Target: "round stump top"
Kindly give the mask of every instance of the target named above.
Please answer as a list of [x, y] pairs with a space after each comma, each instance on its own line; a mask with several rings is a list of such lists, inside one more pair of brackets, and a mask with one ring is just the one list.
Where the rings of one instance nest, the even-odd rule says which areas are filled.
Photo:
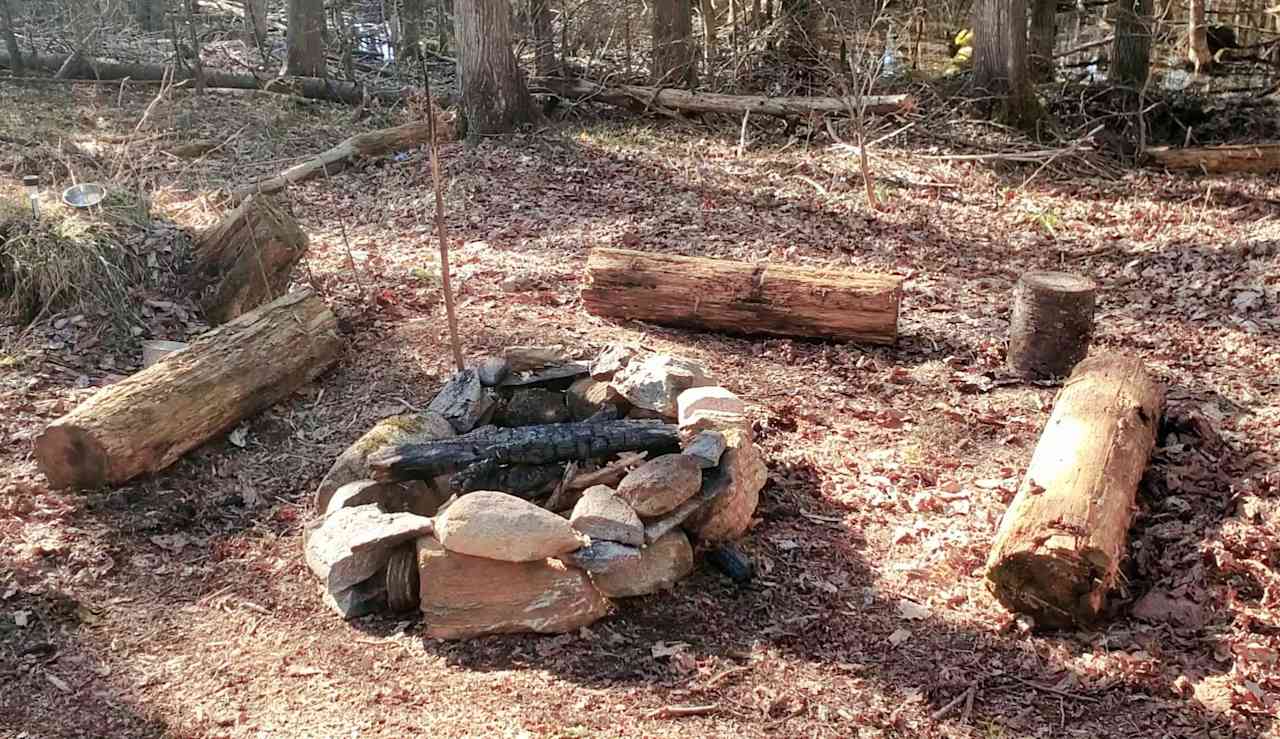
[[1023, 274], [1019, 281], [1039, 291], [1046, 291], [1062, 293], [1089, 293], [1097, 290], [1097, 285], [1091, 280], [1083, 276], [1071, 273], [1051, 271], [1036, 271]]

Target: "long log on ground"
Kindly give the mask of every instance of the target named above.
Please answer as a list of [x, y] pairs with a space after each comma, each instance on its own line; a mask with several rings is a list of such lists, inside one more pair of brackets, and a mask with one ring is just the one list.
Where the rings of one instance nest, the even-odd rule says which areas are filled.
[[[429, 122], [423, 121], [403, 124], [399, 126], [353, 135], [335, 146], [308, 160], [293, 166], [275, 176], [261, 180], [231, 192], [233, 200], [238, 201], [256, 193], [273, 193], [283, 190], [290, 185], [306, 181], [321, 176], [328, 176], [342, 171], [359, 159], [381, 156], [407, 150], [425, 144], [430, 140]], [[437, 139], [450, 135], [437, 129]]]
[[[779, 117], [805, 116], [814, 113], [849, 114], [852, 104], [851, 99], [836, 97], [774, 97], [697, 92], [676, 88], [661, 88], [627, 85], [602, 85], [585, 79], [535, 78], [529, 83], [533, 91], [546, 91], [571, 100], [593, 100], [636, 110], [653, 108], [696, 113], [723, 113], [741, 116], [745, 113]], [[867, 112], [873, 114], [907, 112], [915, 105], [911, 95], [866, 96], [861, 102]]]
[[601, 248], [590, 252], [581, 297], [588, 312], [600, 316], [748, 335], [764, 334], [892, 344], [896, 339], [902, 279], [896, 276], [860, 273], [847, 270], [808, 268], [656, 254]]
[[1117, 582], [1138, 487], [1154, 446], [1164, 400], [1162, 388], [1149, 376], [1140, 360], [1117, 354], [1102, 354], [1085, 359], [1077, 367], [1057, 397], [1053, 411], [1035, 449], [1022, 485], [1004, 516], [990, 552], [987, 577], [997, 598], [1010, 610], [1031, 615], [1039, 625], [1053, 627], [1088, 625], [1102, 613], [1107, 593]]
[[1280, 170], [1280, 143], [1180, 148], [1168, 147], [1150, 147], [1144, 152], [1150, 164], [1172, 170], [1190, 170], [1213, 174], [1226, 173], [1266, 173]]
[[201, 235], [195, 243], [194, 289], [200, 294], [200, 302], [206, 317], [213, 326], [224, 323], [286, 294], [293, 268], [307, 249], [308, 238], [291, 216], [268, 194], [258, 194], [248, 198], [216, 225]]
[[[251, 75], [204, 69], [204, 84], [206, 88], [218, 88], [260, 90], [283, 93], [306, 98], [353, 104], [359, 104], [368, 99], [375, 99], [385, 103], [400, 102], [405, 95], [402, 89], [369, 90], [360, 84], [346, 81], [308, 77], [261, 78]], [[128, 79], [143, 82], [159, 81], [165, 78], [165, 65], [115, 62], [81, 58], [69, 65], [61, 77], [99, 81]], [[41, 55], [23, 55], [26, 68], [58, 73], [71, 55]], [[178, 70], [174, 76], [175, 82], [194, 78], [189, 70]], [[7, 53], [0, 51], [0, 66], [9, 67], [12, 61]]]
[[53, 487], [91, 488], [124, 482], [139, 475], [164, 469], [189, 451], [230, 428], [243, 419], [283, 399], [336, 363], [344, 343], [338, 334], [336, 318], [321, 299], [308, 290], [283, 297], [199, 337], [187, 349], [98, 392], [44, 430], [35, 441], [35, 460]]
[[428, 479], [492, 461], [502, 465], [542, 465], [573, 460], [584, 460], [632, 451], [656, 453], [678, 451], [679, 441], [676, 426], [648, 420], [621, 420], [617, 421], [538, 425], [512, 428], [482, 429], [461, 436], [429, 442], [394, 446], [371, 457], [368, 462], [375, 478], [386, 480]]

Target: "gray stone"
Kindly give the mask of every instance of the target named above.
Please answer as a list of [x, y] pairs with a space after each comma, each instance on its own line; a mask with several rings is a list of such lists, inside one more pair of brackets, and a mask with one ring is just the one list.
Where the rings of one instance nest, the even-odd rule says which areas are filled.
[[646, 522], [644, 526], [644, 539], [646, 544], [652, 544], [673, 530], [680, 526], [695, 513], [709, 502], [710, 498], [708, 494], [700, 493], [663, 516]]
[[635, 348], [619, 344], [608, 345], [591, 365], [590, 374], [593, 379], [604, 381], [610, 381], [617, 372], [624, 368], [636, 354]]
[[497, 419], [501, 425], [511, 427], [560, 423], [568, 422], [570, 414], [563, 394], [540, 388], [523, 388], [515, 391], [503, 407]]
[[514, 373], [502, 381], [501, 387], [525, 387], [537, 385], [544, 385], [564, 387], [575, 378], [587, 374], [588, 364], [581, 362], [571, 362], [549, 367], [525, 373]]
[[438, 414], [428, 411], [419, 413], [398, 415], [384, 419], [363, 435], [339, 456], [315, 491], [315, 504], [317, 512], [326, 512], [331, 497], [342, 486], [355, 481], [366, 480], [373, 476], [366, 460], [374, 453], [401, 443], [419, 443], [451, 437], [455, 435], [454, 429], [446, 419]]
[[642, 552], [639, 548], [610, 541], [593, 541], [590, 545], [557, 558], [568, 565], [595, 575], [602, 575], [614, 571], [628, 563], [634, 563], [641, 558]]
[[572, 527], [595, 542], [601, 540], [637, 546], [644, 544], [644, 528], [638, 514], [608, 486], [596, 485], [584, 491], [574, 508], [569, 520]]
[[575, 381], [564, 394], [570, 415], [576, 421], [586, 420], [607, 409], [618, 411], [629, 405], [610, 384], [589, 377], [585, 377]]
[[349, 620], [384, 611], [387, 606], [387, 592], [384, 578], [376, 576], [350, 587], [336, 591], [325, 588], [324, 593], [324, 602], [344, 619]]
[[694, 567], [692, 546], [684, 532], [677, 529], [670, 532], [643, 550], [639, 559], [622, 561], [606, 573], [592, 576], [592, 580], [601, 593], [608, 597], [630, 597], [649, 594], [672, 587], [676, 582], [690, 574]]
[[305, 560], [314, 574], [321, 579], [330, 593], [338, 593], [370, 578], [385, 566], [394, 547], [402, 542], [432, 533], [434, 524], [431, 519], [407, 513], [384, 513], [374, 504], [340, 509], [313, 524], [304, 535]]
[[675, 419], [678, 413], [677, 399], [681, 393], [691, 388], [712, 385], [713, 381], [705, 369], [696, 361], [665, 355], [653, 355], [640, 360], [635, 358], [613, 377], [612, 384], [624, 398], [637, 407], [659, 412], [665, 417]]
[[727, 444], [725, 437], [722, 433], [715, 431], [703, 431], [696, 434], [683, 449], [683, 454], [694, 458], [702, 469], [710, 469], [717, 466]]
[[406, 512], [426, 517], [434, 516], [447, 494], [424, 481], [417, 480], [398, 482], [385, 482], [369, 480], [361, 480], [343, 485], [331, 497], [323, 515], [329, 515], [340, 509], [370, 504], [375, 504], [382, 510], [389, 513]]
[[496, 402], [493, 394], [482, 386], [478, 373], [475, 369], [465, 369], [453, 375], [428, 406], [428, 410], [444, 417], [458, 434], [464, 434], [485, 423]]
[[729, 414], [744, 415], [746, 411], [746, 406], [734, 393], [720, 386], [693, 387], [682, 392], [677, 398], [678, 416], [679, 423], [684, 423], [687, 418], [700, 411], [710, 411]]
[[670, 512], [698, 493], [702, 483], [701, 468], [693, 458], [680, 454], [669, 454], [654, 458], [627, 474], [617, 488], [618, 496], [635, 510], [641, 517], [656, 517]]
[[436, 537], [446, 549], [462, 554], [507, 562], [526, 562], [540, 560], [575, 550], [590, 542], [574, 530], [569, 521], [532, 503], [504, 493], [489, 491], [479, 491], [462, 496], [446, 508], [436, 519]]
[[507, 348], [504, 352], [504, 358], [508, 363], [512, 372], [523, 372], [566, 364], [568, 358], [563, 345], [549, 345], [547, 346], [514, 346]]
[[488, 357], [477, 365], [476, 371], [481, 384], [487, 387], [493, 387], [499, 385], [508, 375], [510, 371], [510, 365], [505, 359], [498, 357]]

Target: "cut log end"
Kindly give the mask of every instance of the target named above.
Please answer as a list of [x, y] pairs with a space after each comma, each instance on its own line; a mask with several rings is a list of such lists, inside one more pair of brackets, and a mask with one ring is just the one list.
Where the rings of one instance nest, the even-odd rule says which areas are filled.
[[1087, 354], [1093, 330], [1096, 284], [1082, 276], [1059, 272], [1031, 272], [1022, 276], [1015, 290], [1011, 319], [1008, 361], [1010, 369], [1020, 376], [1035, 379], [1053, 379], [1067, 376]]
[[987, 575], [993, 595], [1010, 611], [1031, 616], [1039, 626], [1050, 628], [1066, 628], [1094, 623], [1104, 603], [1105, 591], [1089, 586], [1107, 573], [1091, 565], [1088, 557], [1068, 549], [1037, 552], [1024, 551], [1005, 557], [990, 568]]
[[108, 482], [108, 464], [109, 456], [106, 449], [89, 433], [77, 427], [55, 423], [48, 427], [36, 438], [35, 455], [38, 467], [48, 480], [50, 487], [57, 489], [67, 488], [86, 489], [97, 488]]

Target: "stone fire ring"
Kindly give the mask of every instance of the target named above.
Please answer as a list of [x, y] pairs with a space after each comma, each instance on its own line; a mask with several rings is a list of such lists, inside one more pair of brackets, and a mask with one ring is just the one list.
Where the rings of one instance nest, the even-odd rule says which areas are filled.
[[[574, 631], [608, 614], [611, 600], [656, 593], [669, 588], [694, 570], [693, 543], [720, 544], [740, 538], [750, 526], [767, 474], [742, 402], [695, 361], [613, 345], [589, 362], [567, 360], [561, 347], [514, 347], [452, 377], [424, 412], [386, 418], [339, 456], [315, 493], [318, 516], [304, 531], [305, 562], [321, 582], [324, 601], [343, 618], [420, 610], [428, 637], [458, 639], [498, 633], [560, 633]], [[647, 449], [623, 449], [632, 438], [644, 438]], [[545, 441], [574, 438], [576, 445]]]

